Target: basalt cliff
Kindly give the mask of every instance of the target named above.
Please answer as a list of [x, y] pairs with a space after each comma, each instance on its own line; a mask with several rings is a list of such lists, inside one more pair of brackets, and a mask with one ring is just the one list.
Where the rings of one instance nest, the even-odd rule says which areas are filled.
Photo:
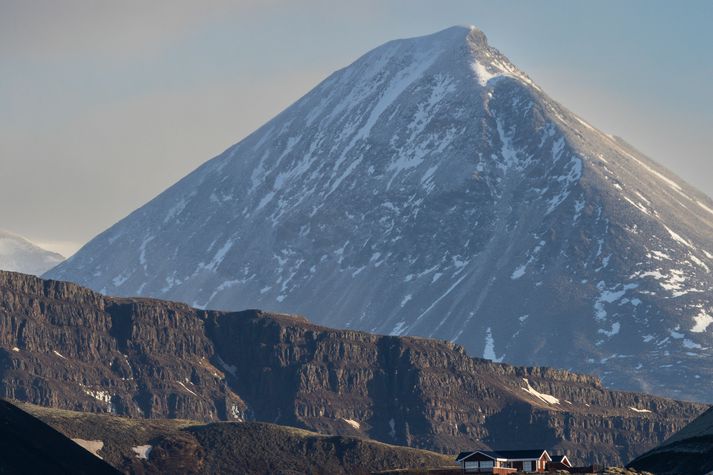
[[0, 272], [0, 396], [49, 407], [145, 418], [176, 418], [206, 421], [263, 421], [312, 430], [325, 434], [368, 437], [383, 442], [450, 453], [472, 447], [523, 448], [535, 446], [561, 450], [584, 462], [620, 464], [658, 445], [705, 410], [705, 405], [605, 389], [597, 378], [561, 370], [512, 366], [470, 357], [463, 348], [450, 342], [412, 337], [385, 336], [347, 330], [333, 330], [309, 323], [306, 318], [251, 310], [232, 313], [198, 310], [183, 304], [147, 299], [111, 298], [70, 283], [41, 279], [23, 274]]

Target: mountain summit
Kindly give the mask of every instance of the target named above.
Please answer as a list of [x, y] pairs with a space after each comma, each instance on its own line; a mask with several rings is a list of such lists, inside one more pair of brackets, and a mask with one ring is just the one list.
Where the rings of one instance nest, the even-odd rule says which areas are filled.
[[472, 354], [510, 363], [557, 366], [599, 374], [607, 385], [711, 402], [708, 382], [712, 374], [713, 201], [622, 141], [604, 134], [548, 97], [531, 79], [488, 44], [484, 34], [475, 28], [453, 27], [429, 36], [387, 42], [331, 76], [272, 120], [91, 241], [74, 256], [46, 276], [73, 281], [110, 294], [152, 296], [180, 300], [205, 308], [233, 309], [250, 307], [304, 313], [324, 324], [386, 333], [437, 337], [463, 344]]
[[0, 270], [13, 271], [36, 275], [40, 275], [54, 267], [65, 259], [62, 255], [48, 251], [36, 245], [24, 238], [12, 233], [0, 230]]

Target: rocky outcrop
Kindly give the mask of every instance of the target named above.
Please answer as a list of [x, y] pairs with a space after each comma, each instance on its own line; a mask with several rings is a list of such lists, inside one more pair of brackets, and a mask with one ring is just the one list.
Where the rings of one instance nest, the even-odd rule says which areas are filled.
[[183, 305], [160, 301], [107, 299], [96, 293], [71, 284], [42, 280], [20, 274], [0, 273], [0, 359], [3, 396], [47, 406], [79, 409], [85, 411], [108, 412], [138, 417], [178, 417], [208, 420], [223, 420], [244, 410], [245, 404], [226, 384], [221, 371], [212, 365], [213, 347], [204, 332], [205, 315]]
[[305, 428], [328, 434], [364, 436], [385, 442], [452, 453], [464, 449], [484, 447], [510, 448], [541, 447], [566, 451], [576, 461], [618, 464], [654, 447], [705, 410], [704, 405], [605, 389], [597, 378], [555, 369], [517, 367], [469, 357], [462, 347], [449, 342], [411, 337], [384, 336], [345, 330], [333, 330], [311, 324], [304, 318], [252, 310], [230, 313], [195, 310], [186, 305], [147, 299], [119, 299], [106, 297], [70, 283], [43, 280], [20, 274], [0, 272], [0, 395], [50, 407], [151, 418], [176, 418], [204, 420], [258, 420]]

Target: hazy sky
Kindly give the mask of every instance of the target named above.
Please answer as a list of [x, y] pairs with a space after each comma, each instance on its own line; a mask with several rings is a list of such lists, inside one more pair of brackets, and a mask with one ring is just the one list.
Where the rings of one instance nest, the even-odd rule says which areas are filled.
[[486, 33], [490, 41], [556, 99], [599, 128], [622, 137], [705, 192], [713, 196], [713, 30], [713, 1], [603, 0], [388, 1], [251, 0], [235, 1], [120, 1], [0, 0], [0, 226], [67, 254], [150, 199], [203, 162], [223, 151], [300, 97], [325, 76], [389, 39], [427, 34], [455, 24], [474, 24]]

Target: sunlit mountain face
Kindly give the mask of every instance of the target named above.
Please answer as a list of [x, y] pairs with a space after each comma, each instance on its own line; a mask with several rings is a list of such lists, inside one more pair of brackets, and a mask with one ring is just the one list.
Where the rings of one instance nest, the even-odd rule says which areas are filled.
[[183, 301], [202, 308], [229, 309], [259, 308], [305, 314], [318, 323], [397, 335], [419, 335], [454, 341], [474, 355], [509, 363], [551, 366], [598, 374], [609, 387], [647, 391], [679, 398], [712, 401], [708, 382], [713, 374], [713, 300], [713, 201], [618, 138], [604, 134], [553, 100], [472, 27], [454, 27], [429, 36], [388, 42], [336, 72], [272, 120], [91, 241], [80, 252], [45, 276], [73, 281], [108, 294], [152, 296]]

